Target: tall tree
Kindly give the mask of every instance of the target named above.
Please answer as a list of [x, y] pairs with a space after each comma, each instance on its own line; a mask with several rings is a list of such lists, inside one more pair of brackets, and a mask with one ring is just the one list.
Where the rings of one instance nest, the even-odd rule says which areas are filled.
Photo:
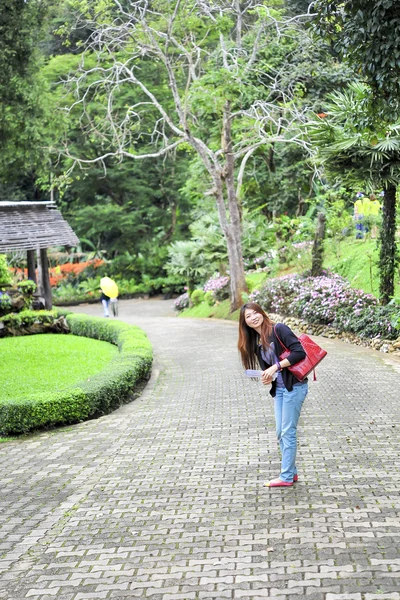
[[17, 197], [24, 193], [18, 190], [17, 182], [29, 189], [34, 171], [43, 163], [46, 152], [43, 148], [42, 131], [46, 117], [46, 92], [40, 79], [40, 54], [38, 50], [38, 42], [41, 37], [42, 27], [47, 8], [46, 3], [39, 0], [3, 0], [0, 7], [0, 94], [2, 100], [0, 106], [0, 181], [3, 185], [1, 192], [5, 194], [11, 193]]
[[[95, 6], [83, 0], [77, 0], [73, 3], [84, 13], [94, 31], [88, 42], [86, 56], [98, 58], [97, 66], [88, 69], [84, 67], [72, 79], [77, 86], [78, 102], [86, 109], [88, 101], [106, 98], [104, 117], [97, 121], [85, 121], [90, 134], [102, 140], [104, 153], [94, 158], [73, 157], [83, 164], [104, 161], [109, 157], [140, 159], [163, 156], [180, 147], [189, 148], [199, 156], [211, 183], [210, 193], [215, 197], [221, 227], [227, 243], [231, 284], [231, 303], [234, 310], [242, 303], [242, 292], [246, 289], [241, 242], [241, 210], [239, 193], [247, 161], [259, 147], [269, 148], [275, 142], [305, 143], [293, 126], [293, 113], [287, 111], [287, 97], [279, 93], [277, 78], [269, 76], [264, 79], [257, 70], [257, 59], [268, 41], [268, 32], [285, 25], [280, 12], [254, 0], [223, 0], [216, 2], [209, 0], [172, 1], [156, 0], [150, 4], [145, 0], [129, 1], [109, 0]], [[146, 80], [147, 64], [156, 65], [166, 75], [167, 87], [157, 91]], [[139, 90], [141, 97], [127, 103], [122, 110], [115, 99], [128, 88]], [[143, 140], [148, 141], [148, 149], [143, 153]]]
[[[370, 87], [364, 89], [361, 108], [361, 113], [358, 117], [358, 127], [364, 129], [365, 134], [373, 138], [375, 131], [382, 134], [386, 128], [397, 122], [400, 116], [400, 7], [396, 0], [318, 0], [315, 4], [316, 16], [314, 26], [316, 32], [329, 42], [333, 50], [343, 59], [349, 62]], [[383, 226], [381, 232], [380, 261], [380, 294], [382, 302], [386, 303], [393, 294], [395, 266], [397, 259], [397, 252], [395, 239], [396, 223], [396, 188], [399, 182], [396, 178], [384, 178]], [[390, 149], [384, 146], [384, 140], [379, 140], [383, 149], [390, 152], [389, 168], [395, 171], [395, 165], [400, 159], [400, 153], [394, 145], [393, 130], [388, 143], [393, 145]]]
[[390, 109], [392, 115], [396, 118], [400, 116], [400, 8], [398, 0], [317, 0], [314, 5], [315, 19], [315, 30], [329, 42], [334, 52], [353, 65], [356, 71], [370, 85], [374, 99], [374, 114]]

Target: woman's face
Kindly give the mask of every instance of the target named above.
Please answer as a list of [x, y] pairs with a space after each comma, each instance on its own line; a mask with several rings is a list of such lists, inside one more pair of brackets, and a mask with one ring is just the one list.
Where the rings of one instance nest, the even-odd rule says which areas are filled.
[[264, 316], [253, 309], [249, 308], [245, 310], [245, 321], [248, 326], [254, 329], [259, 330], [260, 330], [262, 324], [264, 320]]

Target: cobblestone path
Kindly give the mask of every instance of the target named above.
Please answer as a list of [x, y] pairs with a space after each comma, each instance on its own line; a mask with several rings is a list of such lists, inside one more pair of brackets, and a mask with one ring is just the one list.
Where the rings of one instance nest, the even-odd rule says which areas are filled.
[[[318, 370], [318, 382], [311, 382], [300, 425], [299, 482], [292, 489], [266, 489], [261, 484], [280, 473], [271, 402], [265, 387], [243, 377], [236, 350], [237, 325], [229, 322], [173, 318], [170, 301], [120, 301], [120, 319], [143, 326], [155, 348], [153, 376], [141, 397], [112, 414], [98, 419], [0, 445], [0, 599], [65, 600], [138, 598], [156, 600], [235, 599], [252, 600], [267, 598], [322, 600], [400, 600], [400, 445], [400, 364], [380, 353], [330, 340], [322, 340], [330, 354]], [[73, 310], [101, 315], [100, 305]]]

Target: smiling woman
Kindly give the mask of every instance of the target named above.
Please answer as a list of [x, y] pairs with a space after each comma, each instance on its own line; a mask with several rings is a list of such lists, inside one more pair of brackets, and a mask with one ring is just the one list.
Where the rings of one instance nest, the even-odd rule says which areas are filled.
[[0, 365], [0, 378], [2, 394], [0, 400], [0, 404], [7, 400], [15, 400], [39, 392], [59, 392], [101, 371], [104, 367], [118, 352], [118, 348], [107, 342], [71, 335], [40, 334], [29, 336], [6, 338], [0, 341], [0, 348], [2, 359]]
[[[291, 487], [298, 479], [296, 461], [297, 439], [297, 426], [302, 406], [308, 391], [307, 379], [300, 381], [287, 369], [303, 360], [306, 355], [298, 338], [285, 324], [272, 322], [260, 305], [254, 302], [250, 302], [241, 306], [239, 320], [239, 335], [238, 348], [241, 354], [243, 366], [247, 369], [255, 369], [259, 365], [262, 370], [261, 380], [264, 385], [271, 384], [270, 393], [274, 400], [276, 431], [281, 453], [281, 472], [278, 478], [265, 483], [265, 487]], [[286, 359], [281, 357], [285, 349], [290, 350]]]

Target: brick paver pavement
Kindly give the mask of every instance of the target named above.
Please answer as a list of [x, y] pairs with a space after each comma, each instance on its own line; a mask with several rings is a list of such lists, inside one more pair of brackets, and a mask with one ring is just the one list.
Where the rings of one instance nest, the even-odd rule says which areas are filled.
[[[330, 340], [322, 340], [330, 354], [318, 370], [318, 382], [311, 382], [300, 425], [299, 483], [288, 489], [267, 489], [261, 483], [280, 473], [271, 402], [264, 386], [243, 376], [236, 350], [237, 325], [231, 322], [171, 318], [171, 301], [120, 301], [120, 319], [143, 326], [155, 348], [154, 374], [142, 396], [109, 416], [0, 445], [0, 599], [67, 600], [135, 598], [157, 600], [233, 599], [252, 600], [266, 598], [323, 600], [400, 600], [400, 501], [399, 436], [400, 364], [380, 353]], [[102, 314], [100, 305], [75, 309], [93, 314]]]

